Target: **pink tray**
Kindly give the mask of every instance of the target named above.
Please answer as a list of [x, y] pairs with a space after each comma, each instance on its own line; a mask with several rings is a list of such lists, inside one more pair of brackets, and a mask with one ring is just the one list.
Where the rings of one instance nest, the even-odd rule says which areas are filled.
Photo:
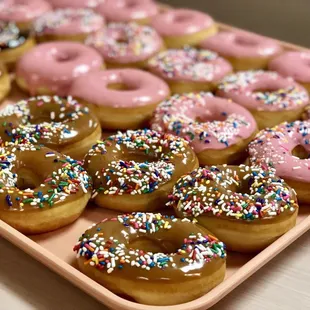
[[[102, 286], [98, 284], [77, 270], [75, 266], [75, 255], [72, 249], [81, 233], [91, 224], [97, 222], [106, 217], [113, 216], [117, 213], [111, 211], [89, 206], [79, 219], [71, 225], [59, 230], [50, 233], [28, 237], [20, 233], [7, 224], [0, 220], [0, 235], [8, 240], [27, 253], [83, 290], [90, 295], [109, 307], [114, 309], [147, 310], [187, 310], [206, 309], [212, 306], [260, 268], [303, 234], [310, 229], [310, 208], [305, 207], [301, 207], [297, 220], [297, 224], [294, 228], [284, 235], [263, 251], [256, 255], [249, 255], [234, 253], [228, 253], [227, 266], [227, 271], [225, 279], [221, 284], [205, 295], [193, 301], [184, 304], [162, 307], [144, 305], [129, 301], [114, 294]], [[301, 50], [306, 48], [299, 47], [288, 43], [280, 42], [285, 49]], [[11, 96], [10, 100], [14, 100], [22, 95], [16, 92]], [[226, 25], [220, 24], [220, 29], [232, 29], [232, 27]]]

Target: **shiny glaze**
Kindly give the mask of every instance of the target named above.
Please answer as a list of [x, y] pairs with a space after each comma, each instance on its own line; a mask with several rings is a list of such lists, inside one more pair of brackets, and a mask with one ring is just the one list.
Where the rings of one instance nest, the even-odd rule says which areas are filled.
[[250, 162], [257, 165], [274, 167], [278, 176], [286, 179], [310, 183], [310, 158], [302, 159], [293, 155], [292, 152], [295, 147], [300, 145], [310, 154], [310, 121], [296, 121], [292, 123], [283, 123], [271, 129], [267, 129], [260, 132], [256, 137], [249, 145]]
[[4, 109], [0, 111], [0, 135], [2, 142], [23, 142], [26, 140], [36, 144], [43, 144], [51, 149], [61, 151], [62, 147], [69, 145], [82, 140], [90, 135], [100, 126], [95, 116], [87, 108], [82, 106], [75, 100], [70, 97], [66, 98], [62, 98], [55, 96], [44, 96], [40, 97], [36, 97], [21, 101], [13, 105], [9, 105]]
[[[106, 219], [96, 225], [95, 224], [87, 230], [82, 235], [74, 249], [77, 253], [77, 259], [81, 260], [91, 268], [96, 268], [108, 276], [118, 278], [143, 281], [157, 281], [163, 285], [170, 282], [189, 281], [212, 274], [226, 261], [225, 245], [203, 228], [187, 220], [183, 220], [159, 214], [147, 213], [134, 213], [126, 215], [121, 215], [116, 218]], [[146, 239], [159, 247], [162, 252], [150, 251], [143, 248], [131, 248], [131, 243]], [[103, 254], [107, 262], [112, 262], [113, 257], [118, 257], [113, 264], [99, 264]], [[102, 244], [102, 252], [92, 251], [93, 247], [97, 248]], [[141, 260], [137, 260], [136, 252]], [[132, 261], [137, 263], [133, 266]], [[121, 257], [126, 257], [125, 261]]]
[[[1, 167], [0, 186], [0, 190], [1, 212], [40, 212], [47, 208], [57, 207], [79, 198], [88, 193], [91, 189], [91, 180], [78, 162], [48, 148], [35, 146], [31, 144], [25, 144], [21, 145], [13, 145], [0, 148], [1, 153], [0, 158]], [[19, 189], [18, 184], [29, 184], [29, 179], [31, 179], [30, 183], [34, 184], [33, 188]]]
[[28, 22], [33, 20], [51, 9], [50, 5], [47, 1], [43, 0], [2, 0], [0, 3], [0, 20], [7, 21], [24, 22]]
[[183, 49], [170, 49], [160, 53], [149, 61], [148, 66], [149, 70], [159, 76], [167, 80], [180, 81], [214, 82], [219, 80], [232, 71], [232, 67], [227, 61], [220, 57], [216, 53], [206, 50], [200, 50], [192, 48], [185, 48]]
[[[29, 32], [20, 32], [19, 28], [14, 24], [16, 23], [8, 23], [1, 21], [0, 22], [0, 52], [4, 50], [17, 48], [18, 47], [24, 44], [27, 40], [29, 36]], [[1, 58], [1, 53], [0, 55], [0, 60]]]
[[163, 42], [161, 38], [154, 29], [148, 26], [144, 26], [133, 23], [110, 23], [107, 28], [88, 37], [86, 44], [96, 49], [103, 57], [106, 62], [124, 64], [144, 61], [153, 56], [163, 47]]
[[208, 49], [216, 52], [225, 57], [244, 58], [251, 58], [272, 57], [280, 53], [282, 50], [281, 46], [275, 41], [271, 39], [255, 34], [242, 31], [224, 31], [216, 34], [208, 38], [199, 44], [201, 48]]
[[49, 1], [54, 8], [95, 8], [102, 2], [106, 0], [73, 0], [75, 1], [69, 0], [49, 0]]
[[40, 44], [22, 56], [22, 57], [18, 63], [16, 73], [18, 78], [22, 78], [26, 80], [29, 89], [32, 94], [35, 94], [37, 87], [46, 87], [51, 90], [56, 94], [61, 96], [68, 95], [68, 91], [74, 79], [82, 75], [92, 71], [96, 71], [100, 70], [103, 64], [101, 56], [97, 52], [90, 48], [81, 44], [73, 42], [52, 42], [48, 43]]
[[258, 70], [259, 71], [244, 71], [226, 76], [218, 85], [217, 95], [230, 99], [248, 109], [263, 111], [278, 111], [298, 109], [308, 104], [309, 98], [307, 91], [300, 85], [294, 82], [292, 79], [283, 77], [275, 72]]
[[108, 22], [131, 22], [129, 21], [148, 19], [154, 16], [158, 13], [158, 8], [156, 3], [152, 0], [105, 0], [98, 6], [96, 11], [102, 15], [106, 18]]
[[159, 34], [166, 37], [173, 36], [179, 36], [189, 34], [193, 34], [209, 28], [214, 25], [214, 20], [208, 15], [202, 12], [197, 11], [188, 9], [171, 9], [159, 14], [152, 18], [151, 24], [156, 30]]
[[43, 35], [47, 34], [58, 35], [72, 35], [88, 33], [96, 32], [104, 26], [104, 19], [99, 15], [95, 13], [89, 9], [74, 9], [69, 8], [65, 9], [59, 9], [52, 11], [46, 13], [40, 16], [34, 23], [34, 28], [36, 35]]
[[210, 93], [203, 92], [201, 93], [190, 93], [179, 95], [175, 95], [160, 104], [155, 111], [154, 117], [151, 123], [151, 128], [158, 131], [166, 132], [180, 136], [188, 140], [195, 151], [197, 153], [210, 149], [224, 149], [240, 141], [240, 139], [247, 139], [256, 131], [256, 123], [252, 115], [247, 110], [233, 102], [221, 98], [215, 97]]
[[295, 51], [290, 51], [278, 56], [272, 60], [269, 64], [269, 69], [277, 72], [283, 76], [292, 77], [296, 81], [302, 83], [310, 83], [310, 67], [309, 69], [310, 61], [310, 52], [302, 51], [303, 52]]
[[[149, 73], [138, 69], [119, 69], [115, 70], [109, 70], [93, 72], [75, 79], [70, 92], [71, 95], [97, 105], [102, 106], [109, 106], [115, 108], [131, 108], [153, 104], [164, 100], [169, 94], [169, 88], [164, 81]], [[119, 84], [124, 85], [128, 90], [109, 89], [108, 84]]]

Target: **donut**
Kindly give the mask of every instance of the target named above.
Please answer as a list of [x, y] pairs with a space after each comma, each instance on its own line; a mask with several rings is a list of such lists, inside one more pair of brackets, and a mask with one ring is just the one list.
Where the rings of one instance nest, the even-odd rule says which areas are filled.
[[77, 253], [77, 264], [81, 271], [113, 292], [117, 294], [128, 296], [138, 302], [144, 304], [161, 306], [179, 304], [193, 300], [205, 294], [225, 279], [226, 257], [225, 245], [205, 229], [185, 219], [178, 219], [172, 216], [150, 213], [133, 213], [118, 216], [114, 218], [106, 218], [101, 222], [90, 227], [83, 233], [73, 250]]
[[52, 95], [67, 96], [73, 80], [77, 77], [92, 71], [97, 71], [105, 67], [100, 55], [93, 49], [76, 42], [48, 42], [37, 46], [22, 56], [18, 62], [16, 68], [16, 82], [21, 89], [33, 95]]
[[69, 0], [49, 0], [49, 1], [53, 8], [90, 8], [94, 9], [102, 2], [106, 0], [73, 0], [75, 1]]
[[285, 53], [284, 53], [271, 60], [268, 66], [270, 70], [277, 71], [280, 75], [293, 78], [295, 81], [299, 83], [310, 92], [310, 72], [309, 68], [310, 60], [310, 51], [290, 51]]
[[86, 41], [86, 44], [96, 49], [102, 56], [108, 68], [122, 68], [126, 67], [145, 68], [148, 60], [160, 51], [164, 49], [163, 41], [154, 29], [148, 26], [141, 25], [134, 23], [110, 23], [107, 28], [92, 35], [90, 35]]
[[96, 144], [89, 151], [84, 160], [84, 168], [94, 180], [94, 191], [92, 197], [94, 201], [98, 206], [110, 209], [124, 212], [145, 211], [152, 211], [158, 209], [163, 208], [167, 201], [167, 197], [175, 182], [184, 174], [189, 172], [198, 167], [198, 161], [196, 156], [186, 141], [181, 138], [167, 134], [163, 134], [147, 129], [134, 131], [130, 130], [123, 132], [119, 132]]
[[272, 127], [284, 121], [293, 121], [300, 118], [306, 105], [309, 103], [309, 97], [307, 92], [303, 87], [292, 80], [281, 76], [275, 72], [258, 70], [256, 71], [241, 71], [237, 73], [226, 76], [218, 85], [216, 94], [221, 97], [228, 98], [248, 109], [252, 114], [256, 120], [259, 130], [268, 127]]
[[164, 81], [149, 73], [138, 69], [115, 69], [111, 70], [93, 72], [76, 79], [72, 85], [70, 93], [91, 109], [98, 117], [103, 128], [111, 130], [132, 129], [137, 129], [143, 127], [147, 121], [151, 118], [154, 111], [159, 102], [160, 102], [169, 96], [169, 88]]
[[34, 46], [35, 44], [33, 37], [30, 35], [29, 31], [20, 31], [16, 24], [12, 22], [8, 23], [0, 21], [0, 61], [5, 64], [8, 69], [13, 69], [17, 60], [26, 52]]
[[240, 252], [256, 252], [265, 248], [290, 229], [295, 226], [298, 209], [297, 199], [294, 190], [287, 185], [283, 180], [276, 175], [274, 169], [265, 169], [255, 166], [251, 167], [243, 165], [237, 166], [230, 166], [224, 165], [199, 168], [189, 174], [182, 177], [175, 185], [168, 205], [173, 206], [177, 215], [186, 218], [197, 218], [199, 224], [208, 229], [227, 245], [228, 249]]
[[182, 93], [214, 90], [215, 86], [224, 76], [232, 71], [232, 67], [227, 61], [220, 57], [216, 53], [206, 50], [199, 50], [188, 47], [183, 49], [171, 49], [161, 52], [150, 60], [148, 63], [148, 69], [149, 71], [165, 80], [169, 85], [172, 93]]
[[45, 147], [41, 147], [30, 144], [15, 145], [10, 144], [0, 148], [0, 168], [1, 172], [0, 177], [0, 199], [1, 203], [0, 212], [0, 219], [7, 223], [21, 232], [27, 234], [34, 234], [52, 231], [69, 224], [76, 220], [80, 215], [84, 209], [91, 195], [91, 180], [81, 166], [79, 162]]
[[310, 149], [310, 121], [296, 121], [291, 123], [287, 122], [283, 123], [271, 129], [267, 129], [260, 132], [254, 140], [249, 145], [249, 160], [252, 165], [259, 165], [265, 167], [271, 167], [276, 169], [276, 174], [285, 180], [291, 187], [295, 189], [300, 203], [309, 204], [310, 200], [309, 186], [310, 182], [310, 161], [309, 157]]
[[16, 22], [17, 25], [22, 31], [27, 30], [31, 30], [32, 26], [32, 22], [38, 17], [52, 9], [51, 5], [47, 1], [43, 0], [1, 0], [0, 5], [0, 20], [7, 22]]
[[274, 57], [282, 52], [282, 48], [276, 41], [256, 34], [243, 31], [222, 31], [202, 41], [199, 46], [204, 49], [208, 49], [218, 53], [222, 57], [228, 60], [232, 65], [235, 71], [266, 69], [269, 61]]
[[101, 137], [101, 129], [100, 124], [97, 118], [94, 114], [90, 113], [88, 108], [83, 106], [71, 97], [63, 98], [55, 96], [42, 96], [20, 101], [13, 105], [8, 105], [2, 110], [0, 110], [0, 131], [1, 143], [5, 142], [22, 143], [26, 140], [34, 144], [42, 144], [52, 149], [65, 154], [76, 159], [82, 159], [88, 151]]
[[212, 18], [205, 13], [194, 10], [179, 8], [181, 9], [173, 9], [167, 10], [153, 17], [151, 24], [163, 38], [167, 47], [170, 48], [181, 48], [186, 45], [195, 46], [208, 37], [215, 34], [217, 31], [217, 27]]
[[246, 148], [257, 132], [257, 125], [252, 115], [244, 108], [228, 100], [213, 96], [211, 93], [202, 92], [200, 93], [185, 93], [181, 95], [176, 94], [161, 103], [155, 111], [154, 116], [151, 122], [151, 128], [157, 131], [164, 132], [180, 136], [189, 142], [198, 157], [200, 165], [204, 165], [232, 163], [241, 163], [247, 157]]
[[68, 8], [64, 9], [59, 9], [45, 13], [38, 18], [34, 23], [34, 30], [36, 35], [36, 39], [40, 42], [51, 41], [75, 41], [83, 43], [88, 35], [97, 31], [104, 27], [104, 21], [103, 17], [95, 13], [90, 9], [77, 9]]
[[159, 12], [157, 4], [152, 0], [105, 0], [101, 3], [100, 3], [96, 9], [96, 11], [106, 18], [108, 22], [130, 22], [134, 21], [140, 24], [149, 24], [152, 18]]
[[9, 93], [11, 89], [11, 84], [10, 77], [5, 67], [1, 62], [0, 65], [0, 103], [3, 99], [7, 98], [6, 97]]

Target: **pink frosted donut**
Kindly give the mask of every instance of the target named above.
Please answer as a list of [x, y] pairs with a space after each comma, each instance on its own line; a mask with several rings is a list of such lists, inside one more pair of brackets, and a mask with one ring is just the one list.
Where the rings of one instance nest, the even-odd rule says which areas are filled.
[[159, 76], [168, 82], [173, 93], [181, 93], [195, 91], [201, 91], [213, 89], [216, 83], [224, 77], [224, 76], [232, 71], [232, 67], [227, 61], [220, 57], [216, 53], [206, 50], [199, 50], [192, 48], [186, 48], [182, 49], [170, 49], [160, 53], [149, 61], [148, 68], [151, 72]]
[[106, 0], [98, 6], [97, 11], [101, 14], [106, 18], [108, 22], [126, 22], [135, 21], [142, 24], [148, 24], [151, 18], [157, 14], [158, 14], [158, 9], [157, 5], [154, 1], [150, 0]]
[[104, 0], [49, 0], [49, 1], [54, 8], [95, 8], [102, 2], [106, 0]]
[[2, 0], [0, 3], [0, 20], [7, 21], [13, 21], [17, 23], [20, 28], [26, 28], [30, 27], [30, 23], [38, 17], [51, 9], [50, 4], [44, 0]]
[[218, 85], [217, 95], [230, 99], [248, 109], [254, 116], [260, 128], [272, 127], [286, 120], [293, 121], [301, 117], [304, 107], [309, 103], [309, 97], [306, 90], [300, 85], [296, 83], [290, 78], [284, 78], [275, 72], [258, 70], [260, 71], [246, 71], [240, 72], [226, 76]]
[[113, 67], [120, 67], [125, 66], [140, 67], [142, 68], [146, 66], [146, 61], [151, 57], [158, 53], [163, 47], [163, 42], [161, 38], [154, 29], [148, 26], [145, 26], [134, 23], [110, 23], [105, 30], [96, 33], [88, 37], [86, 44], [96, 49], [103, 57], [106, 63]]
[[261, 131], [249, 145], [250, 162], [265, 167], [272, 167], [276, 169], [276, 174], [283, 179], [296, 190], [299, 202], [308, 203], [310, 202], [309, 184], [310, 182], [310, 160], [309, 156], [310, 150], [310, 121], [294, 121], [296, 122], [289, 123], [285, 122], [271, 129]]
[[103, 17], [95, 13], [90, 9], [74, 9], [68, 8], [66, 9], [59, 9], [52, 11], [46, 13], [39, 17], [34, 23], [34, 27], [35, 33], [38, 39], [47, 40], [63, 39], [70, 40], [74, 40], [79, 39], [83, 42], [88, 34], [96, 32], [104, 26], [104, 21]]
[[109, 129], [119, 129], [138, 128], [145, 124], [146, 121], [150, 119], [158, 103], [165, 99], [169, 96], [169, 89], [165, 82], [149, 73], [138, 69], [116, 69], [90, 73], [75, 80], [70, 91], [71, 95], [78, 98], [93, 109], [100, 120], [102, 127]]
[[235, 70], [263, 69], [267, 67], [268, 61], [273, 57], [281, 52], [282, 50], [281, 46], [274, 40], [255, 34], [242, 31], [223, 31], [212, 36], [201, 42], [200, 47], [202, 48], [211, 50], [216, 52], [223, 57], [227, 58], [232, 63]]
[[296, 51], [290, 51], [292, 52], [287, 52], [273, 59], [269, 64], [269, 70], [273, 70], [286, 77], [292, 77], [296, 81], [300, 83], [310, 92], [310, 51], [307, 52], [305, 51], [300, 52]]
[[196, 45], [207, 37], [216, 33], [216, 27], [213, 19], [208, 15], [202, 12], [197, 11], [188, 9], [171, 9], [159, 14], [152, 18], [151, 24], [164, 39], [167, 47], [172, 48], [180, 48], [186, 45]]
[[199, 159], [201, 165], [233, 163], [244, 158], [246, 147], [257, 131], [256, 122], [250, 113], [244, 108], [231, 101], [213, 96], [212, 93], [204, 92], [199, 93], [188, 93], [180, 95], [176, 94], [160, 104], [155, 111], [154, 116], [151, 122], [151, 128], [157, 131], [170, 133], [184, 138], [189, 141]]
[[99, 71], [103, 66], [103, 62], [101, 56], [94, 50], [77, 42], [52, 42], [40, 44], [22, 56], [17, 64], [16, 75], [17, 84], [23, 89], [29, 91], [33, 95], [37, 94], [40, 95], [55, 94], [61, 96], [68, 95], [68, 91], [73, 80], [77, 77], [92, 71]]

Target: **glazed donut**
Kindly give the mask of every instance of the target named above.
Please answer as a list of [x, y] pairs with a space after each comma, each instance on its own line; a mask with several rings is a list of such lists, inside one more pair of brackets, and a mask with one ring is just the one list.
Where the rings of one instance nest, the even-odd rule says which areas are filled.
[[28, 31], [21, 32], [14, 22], [8, 23], [0, 21], [0, 61], [5, 64], [8, 69], [13, 69], [17, 60], [26, 52], [34, 46], [35, 42], [33, 38]]
[[0, 219], [4, 221], [21, 232], [27, 234], [33, 234], [42, 233], [54, 230], [69, 224], [76, 220], [84, 209], [90, 197], [91, 187], [91, 180], [78, 162], [72, 159], [45, 147], [40, 147], [29, 144], [21, 145], [10, 145], [0, 148], [1, 171], [0, 180], [1, 187], [0, 192], [1, 207], [0, 208]]
[[52, 97], [46, 96], [36, 97], [21, 101], [13, 105], [9, 105], [0, 111], [0, 131], [1, 143], [5, 142], [22, 143], [26, 140], [34, 144], [42, 144], [52, 149], [76, 159], [82, 159], [88, 151], [101, 137], [101, 129], [99, 121], [94, 114], [90, 113], [87, 107], [83, 107], [75, 100], [72, 97], [62, 98], [55, 96]]
[[203, 228], [185, 219], [181, 220], [171, 216], [149, 213], [134, 213], [132, 214], [120, 215], [115, 218], [106, 219], [96, 225], [95, 224], [83, 233], [73, 250], [77, 253], [77, 262], [80, 270], [88, 276], [117, 294], [129, 296], [136, 301], [143, 304], [162, 306], [178, 304], [190, 301], [205, 294], [224, 280], [226, 265], [226, 253], [224, 244]]
[[219, 82], [224, 76], [232, 71], [232, 67], [227, 61], [220, 57], [216, 53], [206, 50], [197, 50], [193, 48], [186, 48], [182, 49], [171, 49], [160, 53], [149, 61], [148, 66], [148, 70], [153, 73], [164, 79], [169, 85], [172, 93], [179, 93], [205, 91], [213, 90], [217, 82]]
[[175, 182], [184, 174], [189, 172], [198, 167], [198, 161], [196, 156], [185, 140], [168, 134], [163, 134], [147, 129], [133, 131], [129, 130], [124, 133], [120, 132], [93, 146], [84, 159], [84, 167], [93, 178], [94, 182], [94, 193], [92, 197], [95, 203], [101, 207], [124, 212], [143, 211], [151, 211], [162, 208], [167, 201], [167, 197]]
[[148, 26], [139, 25], [135, 23], [110, 23], [107, 28], [88, 37], [86, 44], [96, 49], [103, 57], [108, 68], [122, 68], [126, 67], [145, 68], [148, 60], [160, 51], [164, 49], [163, 41], [154, 29]]
[[310, 161], [309, 157], [310, 149], [310, 121], [296, 121], [291, 123], [283, 123], [271, 129], [267, 129], [260, 132], [255, 139], [249, 145], [249, 159], [251, 164], [256, 165], [260, 165], [264, 167], [275, 167], [277, 175], [285, 180], [290, 186], [296, 190], [299, 202], [301, 203], [310, 204], [310, 198], [309, 186], [310, 182]]
[[307, 89], [308, 92], [310, 92], [310, 72], [309, 68], [310, 60], [310, 52], [302, 51], [290, 51], [278, 56], [272, 60], [269, 64], [269, 69], [277, 72], [281, 75], [287, 77], [291, 77], [297, 82]]
[[75, 1], [69, 0], [49, 0], [50, 4], [55, 8], [92, 8], [94, 9], [102, 2], [106, 0], [73, 0]]
[[88, 35], [97, 31], [104, 27], [104, 21], [103, 17], [95, 13], [90, 9], [75, 9], [67, 8], [65, 9], [59, 9], [45, 13], [38, 18], [34, 23], [34, 29], [36, 38], [39, 42], [52, 41], [75, 41], [83, 43]]
[[200, 168], [181, 178], [175, 185], [168, 205], [172, 205], [179, 216], [192, 218], [196, 217], [199, 224], [208, 229], [227, 245], [228, 249], [241, 252], [256, 252], [265, 248], [290, 229], [295, 226], [298, 209], [297, 199], [294, 190], [287, 185], [284, 181], [275, 175], [274, 169], [265, 169], [258, 167], [251, 167], [243, 165], [237, 166], [229, 166], [223, 165]]
[[149, 24], [151, 19], [159, 12], [157, 4], [152, 0], [106, 0], [97, 6], [96, 11], [106, 18], [108, 22], [130, 22], [134, 21], [140, 24]]
[[0, 102], [8, 95], [11, 89], [11, 84], [10, 77], [5, 67], [1, 62], [0, 64]]
[[282, 49], [280, 45], [276, 41], [256, 34], [243, 31], [222, 31], [208, 38], [200, 43], [200, 47], [204, 49], [208, 49], [218, 53], [221, 56], [228, 60], [236, 71], [262, 69], [266, 69], [270, 59], [281, 53]]
[[98, 117], [103, 128], [112, 130], [129, 129], [135, 129], [144, 127], [145, 123], [150, 119], [158, 103], [169, 96], [169, 88], [164, 81], [149, 73], [141, 70], [133, 69], [117, 69], [94, 72], [87, 74], [76, 79], [73, 84], [70, 93], [91, 109]]
[[22, 56], [17, 64], [16, 75], [16, 82], [21, 89], [28, 92], [32, 95], [52, 95], [67, 96], [73, 80], [77, 77], [92, 71], [97, 71], [105, 67], [104, 66], [101, 56], [94, 50], [82, 44], [74, 42], [50, 42], [41, 44], [31, 50]]
[[254, 119], [250, 113], [242, 107], [230, 101], [221, 98], [215, 97], [210, 93], [203, 92], [201, 93], [187, 93], [180, 95], [175, 95], [160, 104], [155, 111], [154, 116], [151, 122], [151, 128], [158, 131], [170, 133], [182, 137], [189, 142], [198, 157], [200, 165], [205, 165], [231, 163], [241, 163], [247, 156], [246, 149], [248, 144], [254, 137], [257, 131], [257, 127]]
[[284, 121], [293, 121], [299, 119], [303, 112], [304, 108], [309, 102], [309, 97], [307, 91], [300, 85], [294, 82], [292, 79], [283, 77], [274, 72], [258, 70], [259, 71], [244, 71], [226, 76], [218, 85], [217, 95], [230, 99], [248, 109], [252, 114], [256, 120], [259, 130], [268, 127], [272, 127]]
[[217, 27], [212, 18], [205, 13], [188, 9], [170, 9], [159, 14], [152, 18], [151, 24], [163, 38], [167, 47], [170, 48], [181, 48], [186, 45], [186, 46], [190, 45], [191, 46], [196, 45], [208, 37], [215, 34], [217, 31]]
[[32, 22], [38, 17], [52, 9], [51, 5], [47, 1], [43, 0], [1, 0], [0, 5], [0, 20], [7, 22], [16, 22], [17, 25], [22, 31], [27, 30], [31, 30], [32, 26]]

